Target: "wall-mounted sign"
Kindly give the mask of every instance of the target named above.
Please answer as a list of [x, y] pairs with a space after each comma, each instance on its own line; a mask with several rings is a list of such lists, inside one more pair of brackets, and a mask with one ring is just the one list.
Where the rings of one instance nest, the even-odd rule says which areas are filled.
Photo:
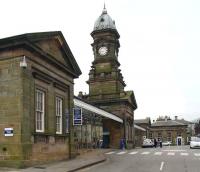
[[13, 136], [13, 128], [4, 128], [4, 136]]
[[73, 125], [82, 125], [82, 109], [80, 108], [73, 108]]

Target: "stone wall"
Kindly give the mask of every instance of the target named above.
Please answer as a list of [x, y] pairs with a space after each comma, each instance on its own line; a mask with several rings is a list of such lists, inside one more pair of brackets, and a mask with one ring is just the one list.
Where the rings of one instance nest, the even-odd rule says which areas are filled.
[[[171, 140], [173, 145], [176, 145], [176, 140], [178, 136], [181, 136], [184, 140], [183, 144], [187, 144], [187, 126], [183, 127], [185, 126], [173, 126], [169, 127], [151, 127], [150, 129], [150, 133], [152, 133], [152, 137], [154, 138], [158, 138], [158, 133], [161, 133], [162, 137], [162, 141], [167, 141], [168, 135], [168, 133], [171, 133]], [[180, 135], [177, 134], [179, 133]]]
[[[74, 147], [73, 137], [73, 128], [70, 128], [70, 132], [66, 134], [66, 126], [65, 115], [67, 110], [70, 116], [70, 126], [73, 127], [72, 122], [73, 93], [73, 78], [69, 76], [64, 72], [55, 67], [53, 64], [48, 63], [35, 53], [23, 49], [23, 52], [27, 56], [26, 60], [28, 65], [27, 68], [21, 68], [19, 64], [22, 59], [22, 49], [13, 49], [12, 52], [8, 51], [0, 54], [0, 132], [3, 133], [5, 128], [13, 128], [13, 136], [7, 137], [2, 134], [0, 136], [0, 166], [18, 167], [22, 167], [55, 160], [67, 159], [76, 155]], [[41, 88], [45, 90], [45, 133], [36, 133], [35, 128], [35, 94], [36, 88]], [[56, 126], [55, 117], [55, 98], [57, 94], [63, 98], [63, 134], [57, 136], [55, 128]]]
[[[0, 166], [6, 166], [10, 164], [13, 164], [13, 166], [20, 166], [20, 162], [17, 160], [22, 159], [23, 159], [23, 150], [21, 142], [22, 138], [21, 129], [22, 131], [21, 122], [21, 116], [23, 112], [22, 97], [23, 91], [21, 75], [22, 72], [20, 67], [19, 66], [19, 58], [9, 58], [6, 60], [0, 60], [0, 134]], [[13, 136], [4, 136], [4, 129], [7, 128], [13, 128]]]

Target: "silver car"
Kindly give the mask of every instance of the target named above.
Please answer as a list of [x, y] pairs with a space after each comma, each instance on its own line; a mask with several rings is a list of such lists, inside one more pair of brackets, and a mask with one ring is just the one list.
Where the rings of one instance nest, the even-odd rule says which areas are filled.
[[190, 148], [200, 148], [200, 137], [191, 137], [190, 146]]
[[154, 144], [151, 139], [144, 139], [142, 146], [143, 148], [148, 147], [153, 147], [154, 145]]

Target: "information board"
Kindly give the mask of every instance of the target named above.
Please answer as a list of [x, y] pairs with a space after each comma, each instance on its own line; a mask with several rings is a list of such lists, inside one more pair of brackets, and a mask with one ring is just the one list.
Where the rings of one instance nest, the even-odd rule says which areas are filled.
[[82, 109], [80, 108], [73, 108], [73, 125], [82, 125]]
[[4, 136], [13, 136], [13, 128], [4, 128]]

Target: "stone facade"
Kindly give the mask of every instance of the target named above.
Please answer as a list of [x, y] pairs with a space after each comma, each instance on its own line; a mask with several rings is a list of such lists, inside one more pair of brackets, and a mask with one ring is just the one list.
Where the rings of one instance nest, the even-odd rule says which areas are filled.
[[150, 139], [157, 138], [155, 139], [160, 139], [163, 141], [171, 141], [172, 143], [172, 145], [174, 145], [178, 144], [178, 141], [180, 141], [179, 144], [187, 144], [187, 129], [188, 125], [183, 123], [181, 123], [175, 120], [171, 120], [170, 118], [166, 116], [167, 117], [160, 117], [154, 122], [151, 125], [149, 133], [149, 137]]
[[135, 146], [137, 147], [141, 147], [143, 143], [144, 138], [147, 137], [146, 134], [146, 130], [142, 130], [135, 127]]
[[[81, 73], [81, 72], [71, 52], [61, 32], [48, 32], [44, 33], [40, 33], [26, 34], [3, 39], [0, 40], [0, 125], [1, 134], [5, 132], [6, 128], [13, 128], [13, 136], [0, 135], [0, 166], [22, 167], [45, 162], [56, 160], [66, 159], [74, 155], [73, 146], [73, 128], [67, 128], [72, 125], [66, 123], [66, 117], [68, 113], [69, 123], [72, 123], [73, 93], [73, 79], [78, 77]], [[62, 126], [60, 134], [57, 134], [56, 111], [56, 98], [59, 97], [61, 101], [60, 108], [62, 112], [59, 125]], [[40, 120], [38, 115], [36, 121], [36, 107], [39, 102], [43, 108], [42, 112], [38, 112], [38, 114], [43, 114]], [[38, 101], [35, 94], [39, 89], [43, 96], [43, 99], [38, 98]], [[27, 65], [28, 66], [20, 66], [20, 65], [24, 59]], [[43, 132], [41, 129], [38, 133], [36, 125], [43, 128]]]

